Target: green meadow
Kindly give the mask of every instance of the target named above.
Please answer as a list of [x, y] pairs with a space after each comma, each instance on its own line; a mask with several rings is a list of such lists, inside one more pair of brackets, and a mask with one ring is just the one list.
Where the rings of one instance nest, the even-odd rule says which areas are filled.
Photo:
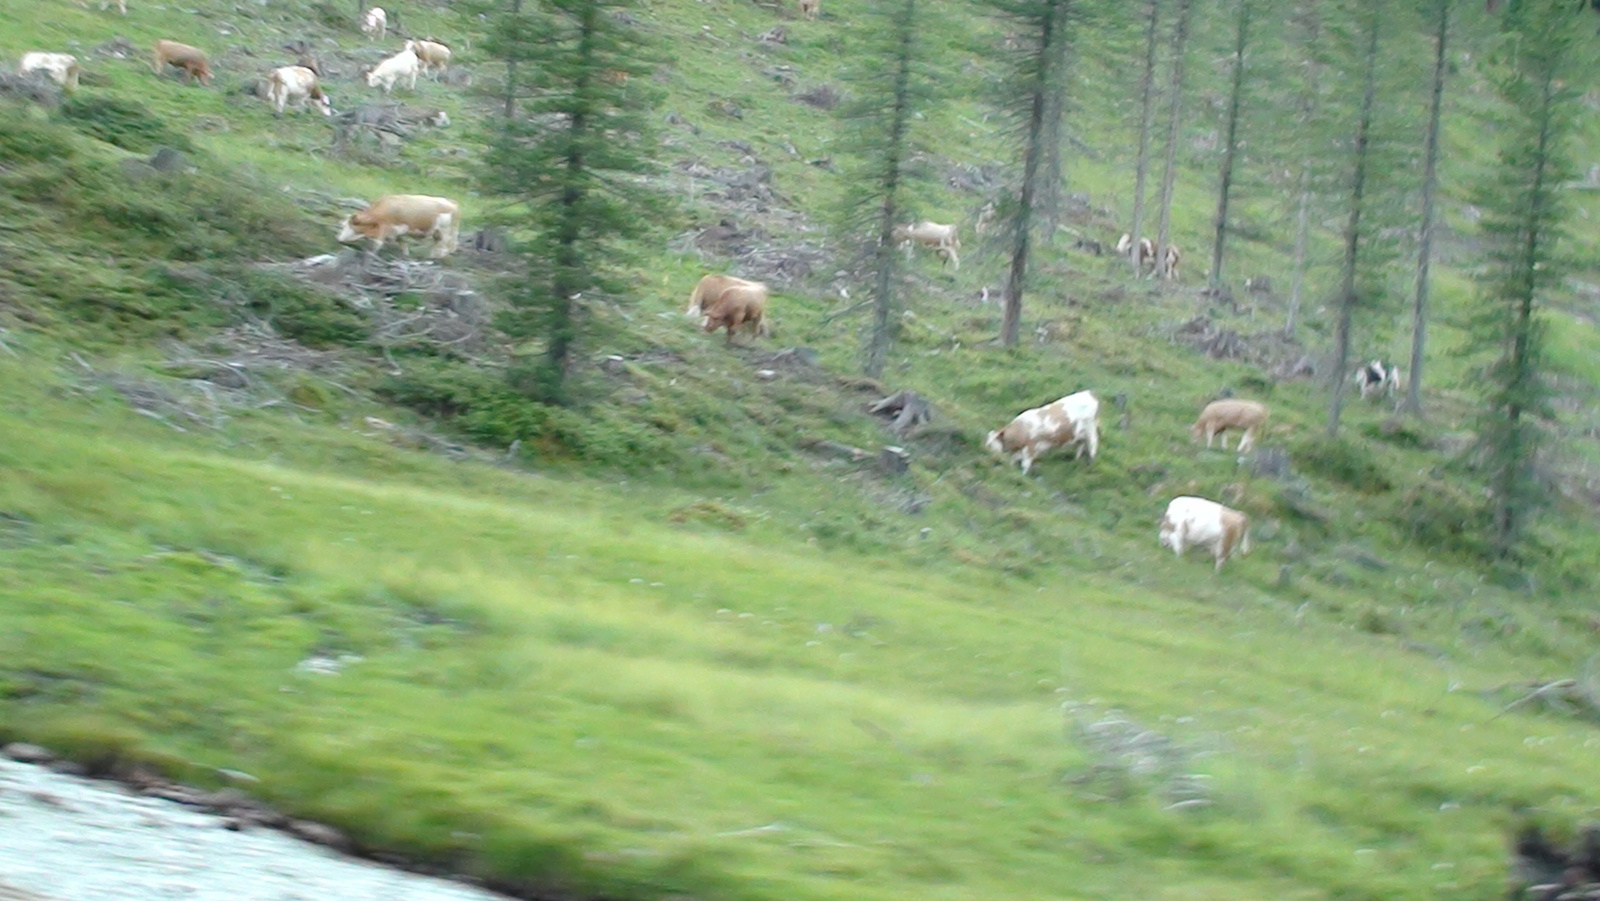
[[[426, 81], [396, 100], [450, 113], [450, 128], [416, 131], [388, 162], [340, 156], [321, 116], [275, 116], [243, 88], [301, 38], [323, 54], [336, 110], [379, 99], [358, 72], [389, 53], [355, 31], [347, 3], [165, 4], [131, 0], [128, 18], [61, 0], [6, 11], [0, 54], [69, 49], [86, 62], [79, 95], [56, 109], [0, 98], [0, 739], [36, 741], [107, 773], [138, 763], [204, 786], [236, 785], [293, 814], [338, 826], [362, 848], [468, 874], [528, 897], [715, 899], [1305, 898], [1350, 901], [1503, 897], [1510, 835], [1530, 819], [1564, 833], [1598, 815], [1594, 466], [1595, 300], [1580, 290], [1555, 301], [1550, 339], [1561, 395], [1546, 466], [1555, 500], [1534, 526], [1534, 565], [1511, 576], [1482, 562], [1481, 486], [1466, 468], [1482, 360], [1463, 352], [1480, 252], [1470, 224], [1472, 181], [1493, 159], [1478, 117], [1492, 106], [1470, 63], [1492, 26], [1468, 17], [1453, 90], [1425, 421], [1394, 421], [1389, 404], [1351, 402], [1340, 439], [1324, 438], [1326, 384], [1195, 350], [1183, 329], [1198, 316], [1260, 345], [1283, 324], [1290, 228], [1281, 178], [1247, 168], [1231, 274], [1269, 277], [1276, 289], [1227, 304], [1202, 295], [1216, 152], [1205, 145], [1225, 67], [1197, 64], [1174, 218], [1188, 273], [1176, 287], [1129, 279], [1122, 261], [1073, 248], [1077, 236], [1113, 244], [1131, 208], [1131, 31], [1085, 47], [1067, 190], [1082, 196], [1065, 230], [1041, 243], [1019, 348], [996, 345], [1004, 256], [967, 230], [959, 273], [917, 257], [888, 373], [878, 382], [859, 379], [865, 288], [836, 222], [851, 189], [833, 115], [795, 97], [843, 81], [865, 0], [826, 0], [818, 22], [744, 0], [653, 0], [636, 13], [660, 46], [662, 186], [681, 201], [628, 274], [633, 294], [596, 308], [571, 410], [529, 412], [499, 378], [498, 360], [375, 338], [369, 307], [259, 265], [332, 252], [341, 199], [409, 192], [459, 197], [471, 230], [510, 214], [472, 189], [494, 64], [474, 53], [475, 16], [443, 2], [391, 10], [391, 43], [429, 33], [450, 41], [473, 84]], [[970, 225], [987, 194], [953, 184], [952, 171], [997, 189], [1014, 154], [991, 100], [1005, 28], [966, 4], [945, 4], [927, 28], [948, 93], [917, 125], [916, 216]], [[816, 262], [776, 290], [774, 344], [727, 348], [679, 314], [697, 277], [734, 264], [692, 238], [724, 217]], [[1102, 399], [1102, 457], [1091, 465], [1052, 455], [1026, 477], [982, 451], [982, 436], [1017, 412], [1087, 386]], [[1222, 499], [1253, 517], [1255, 551], [1216, 573], [1201, 551], [1176, 560], [1154, 534], [1167, 499], [1188, 492]], [[1272, 405], [1265, 445], [1288, 456], [1289, 474], [1189, 441], [1195, 411], [1224, 389]], [[1358, 356], [1406, 359], [1409, 278], [1405, 265], [1359, 323]], [[1297, 354], [1325, 352], [1336, 239], [1318, 231]], [[211, 48], [219, 76], [208, 90], [151, 74], [145, 48], [161, 36]], [[897, 436], [866, 405], [900, 388], [920, 392], [936, 411], [930, 426]], [[767, 169], [766, 209], [730, 202], [701, 171]], [[508, 263], [466, 253], [445, 262], [495, 306]], [[1574, 280], [1592, 279], [1594, 192], [1575, 192]], [[127, 166], [162, 145], [183, 148], [196, 170], [166, 177]], [[1219, 58], [1225, 17], [1203, 17], [1192, 54]], [[1577, 680], [1566, 703], [1525, 700], [1554, 679]], [[873, 462], [885, 444], [910, 452], [905, 473]], [[1246, 126], [1266, 129], [1275, 107], [1263, 96]], [[91, 52], [122, 36], [132, 57]], [[755, 40], [781, 23], [786, 43]]]

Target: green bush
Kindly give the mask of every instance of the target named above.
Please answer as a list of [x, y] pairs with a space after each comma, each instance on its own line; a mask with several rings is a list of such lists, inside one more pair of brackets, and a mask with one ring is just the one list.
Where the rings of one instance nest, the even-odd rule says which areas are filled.
[[1482, 542], [1487, 518], [1481, 501], [1464, 488], [1441, 479], [1429, 479], [1407, 490], [1396, 505], [1396, 522], [1421, 544], [1440, 550], [1479, 556], [1487, 551]]
[[88, 135], [130, 151], [148, 152], [164, 146], [192, 153], [194, 145], [184, 133], [174, 130], [142, 104], [103, 96], [69, 98], [59, 107], [58, 115], [67, 124]]
[[1292, 458], [1303, 472], [1331, 480], [1363, 493], [1373, 494], [1391, 491], [1394, 485], [1375, 461], [1367, 448], [1342, 439], [1319, 438], [1301, 444], [1293, 449]]
[[567, 458], [632, 470], [651, 468], [671, 460], [673, 449], [662, 432], [603, 407], [573, 409], [541, 403], [518, 391], [497, 376], [464, 363], [416, 359], [407, 365], [405, 374], [386, 379], [376, 388], [381, 397], [446, 422], [471, 440], [493, 446], [506, 446], [521, 440], [525, 452], [538, 457]]

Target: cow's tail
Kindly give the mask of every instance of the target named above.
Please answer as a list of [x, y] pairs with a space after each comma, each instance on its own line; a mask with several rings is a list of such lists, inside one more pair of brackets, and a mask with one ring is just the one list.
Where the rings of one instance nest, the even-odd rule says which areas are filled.
[[685, 316], [691, 319], [701, 315], [703, 311], [703, 296], [705, 288], [705, 279], [703, 278], [696, 285], [691, 294], [689, 305], [685, 311]]

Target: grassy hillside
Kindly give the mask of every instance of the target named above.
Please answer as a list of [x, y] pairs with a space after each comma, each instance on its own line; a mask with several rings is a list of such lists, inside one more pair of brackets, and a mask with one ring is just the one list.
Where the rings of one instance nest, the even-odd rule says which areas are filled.
[[[442, 288], [314, 285], [280, 264], [327, 252], [345, 199], [412, 190], [461, 197], [471, 231], [498, 212], [470, 189], [483, 99], [463, 82], [422, 82], [407, 106], [450, 113], [450, 128], [418, 128], [386, 162], [334, 152], [332, 122], [271, 112], [242, 89], [304, 39], [321, 55], [337, 110], [374, 98], [358, 70], [393, 49], [364, 41], [343, 3], [163, 8], [135, 1], [127, 18], [59, 1], [17, 11], [0, 51], [73, 50], [86, 60], [84, 89], [56, 109], [0, 100], [0, 696], [0, 735], [52, 743], [93, 762], [148, 759], [201, 783], [243, 769], [264, 798], [347, 829], [362, 846], [444, 864], [522, 890], [627, 898], [1242, 897], [1414, 898], [1503, 892], [1506, 830], [1527, 814], [1567, 826], [1595, 813], [1592, 708], [1505, 707], [1545, 681], [1570, 676], [1593, 698], [1592, 515], [1594, 301], [1576, 290], [1553, 337], [1564, 371], [1563, 442], [1548, 464], [1559, 502], [1539, 523], [1540, 565], [1514, 590], [1489, 577], [1476, 552], [1477, 488], [1451, 459], [1470, 440], [1473, 361], [1460, 356], [1473, 256], [1466, 176], [1489, 160], [1467, 117], [1451, 133], [1451, 191], [1426, 424], [1393, 424], [1379, 405], [1352, 405], [1341, 441], [1321, 437], [1323, 387], [1273, 376], [1271, 361], [1208, 359], [1184, 328], [1198, 314], [1276, 359], [1320, 353], [1326, 321], [1313, 305], [1301, 345], [1275, 342], [1288, 274], [1281, 240], [1243, 241], [1229, 271], [1276, 283], [1230, 308], [1196, 292], [1210, 200], [1204, 113], [1187, 134], [1176, 221], [1191, 273], [1176, 289], [1127, 280], [1119, 262], [1071, 248], [1077, 234], [1113, 242], [1127, 213], [1127, 108], [1093, 53], [1069, 189], [1084, 195], [1068, 229], [1042, 250], [1021, 348], [997, 347], [1000, 256], [970, 238], [959, 274], [919, 257], [900, 345], [882, 384], [857, 379], [863, 283], [833, 215], [849, 190], [831, 113], [796, 98], [840, 81], [860, 3], [830, 0], [817, 23], [757, 3], [658, 0], [639, 14], [662, 46], [664, 185], [683, 199], [633, 274], [634, 295], [595, 310], [603, 334], [579, 370], [580, 409], [532, 408], [502, 386], [488, 316], [509, 261], [467, 251], [447, 262]], [[919, 215], [969, 222], [1005, 176], [1005, 130], [986, 105], [1003, 28], [957, 6], [934, 23], [951, 94], [919, 128]], [[1085, 386], [1103, 398], [1103, 456], [1092, 468], [1050, 457], [1028, 478], [980, 451], [980, 436], [1016, 412]], [[677, 314], [690, 286], [707, 269], [735, 269], [776, 283], [777, 344], [727, 349]], [[1156, 547], [1154, 521], [1178, 492], [1220, 497], [1252, 514], [1258, 550], [1221, 573]], [[1291, 474], [1188, 442], [1193, 413], [1222, 389], [1267, 400]], [[473, 51], [472, 16], [421, 4], [401, 9], [392, 33], [449, 39], [476, 87], [494, 73]], [[141, 49], [160, 36], [210, 48], [220, 74], [209, 90], [153, 76]], [[897, 437], [864, 405], [902, 387], [929, 397], [936, 422]], [[1403, 357], [1404, 275], [1364, 330], [1361, 354]], [[159, 145], [183, 149], [195, 171], [159, 173], [137, 164]], [[424, 315], [472, 340], [446, 346], [397, 327]], [[910, 471], [895, 474], [840, 448], [910, 450]], [[1244, 203], [1267, 236], [1281, 206], [1264, 183]], [[1460, 108], [1488, 103], [1465, 75]], [[782, 23], [787, 43], [754, 40]]]

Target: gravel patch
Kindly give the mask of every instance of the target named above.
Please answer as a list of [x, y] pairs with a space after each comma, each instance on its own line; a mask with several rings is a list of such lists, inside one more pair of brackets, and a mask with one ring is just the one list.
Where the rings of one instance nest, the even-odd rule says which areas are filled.
[[356, 859], [269, 829], [229, 830], [226, 818], [166, 800], [136, 795], [118, 784], [60, 774], [39, 766], [0, 759], [0, 901], [285, 901], [508, 901], [504, 896], [445, 880], [411, 873]]

